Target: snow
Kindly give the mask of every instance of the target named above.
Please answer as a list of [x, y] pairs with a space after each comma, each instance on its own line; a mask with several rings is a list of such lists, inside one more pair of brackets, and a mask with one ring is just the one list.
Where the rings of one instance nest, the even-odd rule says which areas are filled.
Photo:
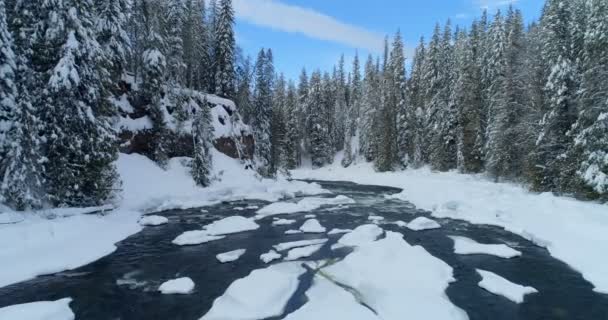
[[326, 228], [321, 225], [320, 222], [316, 219], [310, 219], [306, 221], [305, 221], [303, 225], [299, 228], [299, 230], [305, 233], [322, 233], [326, 232]]
[[161, 285], [158, 290], [163, 294], [188, 294], [192, 293], [195, 287], [194, 283], [191, 278], [186, 277], [176, 279], [167, 281], [162, 284]]
[[539, 292], [535, 288], [523, 286], [513, 283], [491, 272], [479, 269], [477, 271], [482, 277], [482, 281], [480, 281], [478, 285], [482, 288], [494, 294], [503, 296], [508, 299], [516, 303], [522, 303], [524, 300], [524, 296], [530, 294]]
[[270, 251], [261, 255], [260, 256], [260, 260], [261, 260], [265, 263], [269, 263], [273, 261], [281, 258], [281, 255], [275, 251], [274, 250], [270, 250]]
[[290, 235], [303, 233], [302, 231], [298, 230], [289, 230], [285, 231], [285, 233], [286, 234]]
[[421, 231], [435, 229], [441, 228], [441, 225], [437, 222], [431, 219], [424, 217], [419, 217], [407, 224], [407, 228], [414, 231]]
[[399, 233], [387, 232], [386, 237], [380, 240], [369, 242], [358, 247], [343, 260], [323, 269], [323, 273], [328, 275], [332, 280], [344, 286], [352, 288], [357, 300], [374, 310], [379, 318], [387, 320], [402, 320], [405, 314], [410, 319], [468, 319], [464, 312], [452, 304], [446, 296], [445, 291], [451, 282], [455, 281], [452, 274], [452, 268], [444, 262], [434, 257], [421, 247], [409, 245]]
[[385, 218], [381, 216], [369, 216], [368, 219], [369, 220], [375, 223], [378, 223], [384, 220], [385, 220]]
[[366, 308], [359, 303], [352, 294], [346, 291], [330, 281], [320, 276], [316, 276], [312, 286], [306, 293], [308, 301], [305, 305], [285, 318], [285, 320], [306, 320], [317, 319], [321, 320], [325, 319], [348, 320], [381, 320], [372, 311]]
[[363, 225], [358, 227], [351, 232], [344, 235], [338, 240], [338, 244], [345, 246], [354, 247], [359, 246], [375, 241], [383, 234], [384, 230], [373, 223], [368, 225]]
[[197, 230], [193, 231], [188, 231], [183, 233], [177, 237], [172, 241], [173, 244], [181, 246], [193, 245], [197, 245], [202, 244], [209, 242], [223, 239], [226, 236], [217, 236], [209, 235], [206, 230]]
[[308, 197], [301, 200], [296, 203], [290, 202], [276, 202], [266, 206], [257, 211], [258, 215], [257, 218], [261, 219], [269, 216], [285, 214], [290, 214], [300, 212], [309, 212], [320, 208], [325, 205], [351, 204], [355, 203], [354, 200], [342, 195], [340, 195], [334, 198], [328, 198]]
[[209, 235], [225, 235], [255, 230], [259, 229], [259, 225], [252, 220], [241, 216], [232, 216], [214, 222], [210, 224], [203, 227]]
[[51, 274], [74, 269], [93, 262], [116, 251], [115, 244], [140, 231], [142, 228], [138, 223], [141, 213], [125, 210], [119, 210], [111, 212], [104, 216], [84, 213], [93, 210], [71, 208], [22, 213], [13, 213], [12, 216], [20, 216], [18, 224], [0, 225], [0, 261], [10, 261], [10, 263], [0, 263], [0, 287], [6, 286], [31, 279], [41, 275]]
[[329, 239], [313, 239], [311, 240], [304, 240], [291, 242], [281, 243], [277, 245], [273, 246], [275, 250], [279, 251], [283, 251], [292, 249], [294, 248], [308, 246], [322, 244], [326, 243]]
[[521, 256], [521, 252], [513, 249], [504, 244], [482, 244], [468, 238], [455, 236], [449, 236], [454, 242], [454, 248], [456, 254], [466, 255], [475, 254], [480, 254], [493, 255], [498, 257], [510, 259], [519, 256]]
[[236, 250], [216, 255], [216, 257], [219, 262], [224, 263], [233, 262], [237, 260], [243, 255], [246, 253], [246, 249], [239, 249], [237, 250]]
[[136, 119], [133, 119], [127, 116], [128, 117], [119, 117], [118, 121], [115, 127], [118, 130], [133, 132], [137, 132], [152, 129], [153, 125], [152, 120], [148, 116], [144, 116]]
[[333, 235], [347, 233], [352, 232], [352, 230], [350, 229], [343, 229], [335, 228], [328, 232], [328, 235]]
[[147, 212], [175, 209], [186, 209], [210, 206], [226, 201], [236, 201], [248, 199], [262, 200], [272, 202], [301, 195], [315, 195], [327, 193], [319, 184], [296, 181], [289, 181], [284, 177], [280, 177], [275, 180], [269, 179], [260, 179], [254, 171], [245, 169], [240, 161], [231, 158], [213, 149], [212, 154], [214, 164], [212, 174], [217, 178], [209, 188], [201, 188], [196, 185], [190, 174], [188, 164], [189, 158], [173, 158], [169, 162], [165, 171], [154, 162], [144, 156], [136, 154], [120, 154], [116, 166], [123, 182], [122, 207], [129, 209]]
[[278, 316], [282, 314], [289, 299], [296, 291], [299, 283], [298, 277], [304, 273], [305, 269], [298, 263], [281, 263], [262, 269], [252, 271], [249, 275], [232, 283], [223, 295], [215, 300], [212, 307], [208, 313], [201, 318], [201, 320], [253, 320], [269, 318]]
[[167, 224], [169, 220], [166, 217], [154, 215], [148, 215], [150, 216], [146, 216], [142, 217], [139, 221], [139, 224], [143, 226], [157, 226], [165, 224]]
[[318, 251], [323, 247], [323, 244], [316, 244], [318, 245], [313, 245], [309, 246], [296, 248], [292, 249], [288, 252], [286, 257], [285, 260], [287, 261], [291, 261], [303, 258], [309, 257]]
[[346, 168], [337, 165], [316, 170], [306, 168], [293, 171], [292, 176], [296, 179], [309, 179], [343, 181], [350, 181], [361, 184], [389, 186], [403, 189], [403, 192], [392, 197], [410, 202], [419, 208], [431, 211], [434, 217], [458, 219], [477, 224], [498, 226], [528, 239], [541, 246], [546, 247], [552, 256], [565, 262], [578, 271], [595, 286], [595, 291], [608, 293], [608, 270], [605, 255], [608, 250], [608, 206], [596, 203], [579, 201], [571, 198], [556, 196], [548, 193], [538, 194], [530, 192], [523, 186], [510, 183], [496, 183], [482, 175], [467, 175], [454, 172], [440, 173], [431, 171], [427, 168], [388, 173], [376, 173], [371, 163], [359, 163]]
[[290, 225], [295, 223], [297, 222], [296, 220], [284, 219], [278, 219], [274, 221], [273, 222], [272, 224], [276, 226], [286, 225]]
[[51, 301], [35, 302], [9, 306], [8, 307], [0, 308], [0, 319], [11, 320], [71, 320], [75, 319], [75, 315], [70, 308], [69, 304], [72, 300], [70, 297], [55, 301]]

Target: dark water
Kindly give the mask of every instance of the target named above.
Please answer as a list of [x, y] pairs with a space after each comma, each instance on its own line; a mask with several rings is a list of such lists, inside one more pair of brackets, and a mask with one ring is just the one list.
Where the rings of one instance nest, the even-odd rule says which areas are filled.
[[[256, 209], [239, 211], [234, 209], [253, 205], [264, 206], [265, 202], [253, 201], [227, 203], [205, 208], [206, 214], [199, 209], [162, 212], [171, 221], [168, 225], [148, 228], [120, 243], [115, 253], [87, 266], [68, 272], [46, 276], [0, 289], [0, 307], [22, 303], [71, 297], [75, 300], [70, 305], [78, 319], [90, 320], [133, 319], [198, 319], [209, 310], [214, 299], [220, 296], [233, 281], [247, 275], [254, 269], [267, 267], [259, 259], [259, 255], [268, 251], [273, 245], [283, 242], [319, 238], [319, 235], [285, 235], [283, 231], [298, 227], [306, 214], [314, 214], [328, 230], [332, 228], [353, 228], [368, 222], [368, 215], [381, 215], [387, 219], [409, 221], [418, 216], [428, 216], [427, 212], [415, 209], [410, 203], [385, 199], [385, 195], [401, 192], [397, 189], [337, 182], [322, 182], [323, 186], [337, 194], [347, 195], [358, 203], [337, 210], [330, 208], [289, 216], [299, 222], [291, 226], [271, 226], [271, 218], [262, 221], [260, 230], [233, 235], [221, 240], [197, 246], [181, 247], [170, 244], [172, 240], [184, 231], [194, 230], [222, 217], [234, 215], [253, 216]], [[552, 258], [547, 251], [518, 236], [495, 227], [473, 225], [459, 221], [440, 219], [443, 229], [420, 232], [411, 231], [392, 225], [382, 225], [384, 229], [402, 233], [410, 244], [423, 246], [427, 251], [452, 266], [456, 280], [445, 292], [453, 303], [466, 311], [470, 319], [557, 319], [578, 319], [601, 320], [608, 319], [608, 296], [592, 292], [593, 286], [565, 264]], [[515, 304], [503, 297], [494, 295], [478, 287], [480, 276], [475, 272], [476, 268], [491, 271], [519, 284], [535, 287], [540, 293], [528, 295], [523, 304]], [[465, 236], [483, 243], [505, 243], [524, 253], [520, 258], [505, 259], [484, 255], [461, 256], [453, 253], [453, 243], [449, 235]], [[191, 277], [196, 284], [195, 292], [190, 295], [162, 295], [156, 291], [161, 282], [178, 277]], [[287, 306], [286, 314], [292, 312], [305, 303], [304, 293], [310, 285], [313, 273], [306, 273], [300, 279], [300, 287]], [[349, 253], [345, 250], [332, 251], [328, 248], [342, 235], [333, 235], [325, 247], [307, 260], [317, 260], [331, 257], [340, 258]], [[247, 249], [246, 254], [234, 263], [220, 264], [215, 258], [216, 254], [243, 248]]]

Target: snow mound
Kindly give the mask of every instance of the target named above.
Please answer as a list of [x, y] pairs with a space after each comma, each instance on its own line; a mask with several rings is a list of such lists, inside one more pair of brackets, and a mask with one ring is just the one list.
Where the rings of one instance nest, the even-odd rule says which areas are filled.
[[186, 277], [176, 279], [167, 281], [162, 284], [161, 285], [158, 290], [163, 294], [188, 294], [192, 293], [195, 287], [194, 283], [191, 279]]
[[273, 223], [272, 224], [276, 226], [286, 225], [290, 225], [295, 223], [297, 222], [296, 220], [284, 219], [280, 219], [273, 221]]
[[411, 246], [404, 240], [402, 235], [394, 232], [387, 232], [386, 237], [380, 240], [367, 243], [357, 248], [343, 260], [324, 269], [325, 273], [338, 283], [352, 288], [360, 301], [374, 310], [379, 318], [386, 320], [402, 320], [405, 314], [410, 319], [469, 319], [465, 313], [450, 302], [445, 293], [449, 283], [453, 282], [452, 269], [449, 265], [433, 256], [420, 246]]
[[273, 246], [275, 250], [279, 251], [284, 251], [289, 250], [295, 248], [314, 245], [323, 244], [324, 244], [329, 240], [327, 239], [314, 239], [312, 240], [305, 240], [290, 242], [282, 243]]
[[157, 226], [165, 224], [167, 224], [169, 220], [165, 217], [154, 215], [148, 215], [150, 216], [146, 216], [142, 217], [139, 221], [139, 224], [143, 226]]
[[316, 244], [318, 245], [313, 245], [309, 246], [296, 248], [292, 249], [288, 252], [287, 257], [284, 259], [287, 261], [291, 261], [303, 258], [309, 257], [318, 251], [323, 247], [323, 244]]
[[281, 258], [281, 255], [275, 251], [274, 250], [270, 250], [270, 251], [261, 255], [260, 256], [260, 260], [261, 260], [265, 263], [269, 263], [273, 261]]
[[476, 270], [482, 277], [482, 281], [480, 281], [478, 285], [482, 288], [494, 294], [503, 296], [508, 299], [516, 303], [523, 303], [525, 295], [539, 292], [535, 288], [523, 286], [513, 283], [491, 272], [479, 269]]
[[338, 244], [345, 246], [352, 247], [360, 246], [375, 241], [383, 234], [384, 230], [376, 225], [372, 224], [364, 225], [358, 227], [351, 232], [344, 235], [338, 240]]
[[256, 219], [261, 219], [269, 216], [285, 214], [290, 214], [300, 212], [309, 212], [320, 208], [325, 205], [351, 204], [356, 202], [352, 199], [342, 195], [340, 195], [334, 198], [326, 198], [310, 197], [304, 198], [296, 203], [290, 202], [276, 202], [266, 206], [257, 211]]
[[237, 250], [236, 250], [216, 255], [216, 257], [219, 262], [224, 263], [233, 262], [237, 260], [243, 255], [246, 253], [246, 249], [239, 249]]
[[216, 236], [210, 235], [204, 230], [196, 230], [194, 231], [188, 231], [183, 233], [177, 237], [172, 241], [173, 244], [181, 246], [193, 245], [197, 245], [209, 242], [223, 239], [226, 236]]
[[305, 233], [322, 233], [326, 232], [326, 228], [322, 226], [318, 220], [316, 219], [308, 219], [299, 229], [299, 230]]
[[407, 228], [414, 231], [420, 231], [436, 229], [442, 228], [440, 224], [434, 220], [424, 217], [419, 217], [407, 224]]
[[279, 316], [283, 313], [285, 306], [290, 298], [296, 291], [299, 283], [298, 277], [304, 273], [305, 269], [297, 263], [283, 263], [274, 265], [264, 269], [254, 270], [247, 276], [232, 283], [223, 295], [215, 300], [212, 307], [207, 314], [202, 317], [201, 320], [253, 320], [262, 319]]
[[349, 233], [353, 231], [354, 230], [348, 229], [343, 229], [335, 228], [328, 232], [328, 235], [334, 235], [338, 234]]
[[475, 241], [466, 237], [450, 236], [450, 238], [454, 241], [454, 245], [455, 253], [463, 255], [478, 254], [482, 254], [491, 255], [499, 257], [509, 259], [523, 255], [518, 251], [513, 249], [504, 244], [482, 244]]
[[71, 320], [75, 319], [75, 315], [70, 308], [69, 305], [72, 300], [71, 298], [64, 298], [64, 299], [53, 301], [35, 302], [9, 306], [8, 307], [0, 308], [0, 319], [11, 320]]
[[308, 301], [305, 305], [293, 313], [288, 315], [284, 320], [307, 320], [316, 319], [320, 320], [324, 319], [347, 320], [381, 320], [370, 310], [361, 305], [352, 294], [348, 292], [326, 279], [321, 277], [315, 277], [312, 287], [306, 293]]
[[255, 230], [259, 229], [259, 225], [252, 220], [241, 216], [232, 216], [214, 222], [202, 228], [210, 235], [225, 235]]

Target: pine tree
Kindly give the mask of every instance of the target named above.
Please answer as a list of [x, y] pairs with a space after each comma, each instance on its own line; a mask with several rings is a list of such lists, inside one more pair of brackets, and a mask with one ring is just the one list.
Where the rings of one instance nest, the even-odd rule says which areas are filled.
[[[352, 78], [350, 82], [350, 99], [346, 116], [345, 134], [344, 143], [344, 156], [342, 162], [342, 166], [349, 167], [355, 160], [358, 154], [358, 131], [359, 116], [361, 108], [362, 96], [362, 87], [360, 69], [360, 65], [358, 53], [356, 53], [353, 62]], [[356, 143], [357, 145], [352, 145]]]
[[253, 78], [252, 80], [253, 73], [253, 69], [250, 56], [248, 56], [238, 63], [236, 74], [237, 76], [237, 90], [235, 100], [245, 123], [249, 123], [253, 113], [253, 101], [252, 92]]
[[425, 139], [425, 99], [426, 88], [423, 83], [424, 78], [426, 53], [425, 43], [422, 37], [415, 51], [412, 63], [412, 67], [411, 76], [408, 82], [408, 87], [407, 91], [410, 108], [410, 113], [409, 117], [410, 121], [411, 135], [412, 142], [410, 146], [409, 155], [410, 163], [415, 167], [420, 167], [424, 162], [424, 152], [426, 148], [424, 147]]
[[293, 82], [289, 81], [287, 88], [287, 92], [285, 105], [286, 132], [284, 141], [285, 165], [286, 169], [291, 170], [296, 169], [300, 163], [299, 144], [300, 139], [299, 124], [297, 113], [298, 105], [298, 97], [296, 88]]
[[271, 125], [271, 171], [274, 175], [282, 168], [284, 168], [285, 156], [284, 144], [286, 135], [285, 111], [286, 107], [286, 82], [283, 74], [280, 74], [275, 84], [274, 88]]
[[193, 132], [192, 132], [194, 148], [194, 159], [192, 165], [192, 175], [198, 186], [207, 187], [211, 184], [211, 176], [213, 160], [211, 151], [213, 148], [212, 138], [213, 140], [213, 129], [210, 109], [206, 107], [206, 103], [202, 103], [202, 107], [198, 109], [195, 118], [193, 125]]
[[412, 130], [411, 125], [412, 121], [410, 118], [411, 114], [409, 106], [407, 103], [407, 83], [405, 65], [404, 46], [400, 31], [394, 38], [390, 60], [391, 79], [390, 98], [390, 102], [394, 105], [393, 109], [396, 114], [396, 126], [397, 152], [396, 152], [398, 164], [403, 167], [407, 167], [410, 162], [409, 156], [412, 152]]
[[[319, 106], [321, 110], [322, 116], [320, 124], [326, 128], [326, 134], [323, 140], [323, 146], [322, 146], [326, 164], [332, 163], [334, 158], [334, 154], [336, 151], [334, 142], [336, 139], [336, 123], [335, 116], [336, 96], [336, 92], [334, 84], [335, 83], [332, 79], [329, 73], [325, 72], [322, 77], [322, 104]], [[309, 111], [312, 107], [314, 106], [309, 106]]]
[[271, 166], [272, 161], [271, 146], [271, 129], [272, 107], [272, 78], [274, 75], [268, 73], [271, 70], [272, 62], [263, 48], [258, 55], [255, 67], [255, 75], [256, 79], [253, 105], [254, 111], [251, 116], [250, 123], [254, 131], [254, 136], [256, 144], [255, 149], [255, 156], [259, 173], [263, 176], [268, 176], [272, 175]]
[[209, 42], [209, 36], [208, 27], [205, 22], [206, 9], [204, 0], [186, 0], [186, 14], [182, 37], [183, 46], [184, 48], [183, 57], [185, 65], [185, 83], [187, 87], [200, 91], [208, 90], [208, 80], [210, 71]]
[[109, 72], [109, 85], [113, 92], [116, 92], [120, 80], [127, 68], [128, 58], [131, 52], [131, 41], [126, 30], [128, 13], [130, 9], [129, 4], [127, 0], [117, 0], [111, 1], [101, 0], [97, 0], [96, 3], [97, 12], [96, 27], [97, 40], [102, 47], [103, 53], [107, 64], [106, 68]]
[[323, 83], [320, 71], [314, 71], [310, 80], [310, 86], [307, 101], [309, 122], [312, 124], [309, 133], [311, 148], [310, 154], [313, 166], [318, 168], [327, 164], [327, 149], [329, 132], [328, 127], [324, 125], [326, 120], [326, 110], [324, 110], [324, 92]]
[[165, 54], [167, 67], [166, 70], [171, 86], [178, 86], [185, 83], [184, 75], [186, 70], [186, 66], [184, 60], [184, 46], [183, 37], [184, 18], [186, 15], [186, 7], [183, 0], [172, 0], [163, 5], [166, 9], [164, 22], [167, 24], [164, 26], [166, 49]]
[[360, 119], [360, 126], [359, 130], [360, 134], [360, 141], [361, 147], [360, 151], [367, 161], [375, 161], [377, 154], [377, 145], [378, 139], [375, 135], [377, 124], [377, 110], [380, 99], [378, 78], [378, 74], [371, 55], [370, 55], [366, 63], [365, 70], [365, 75], [363, 89]]
[[48, 198], [55, 205], [83, 206], [98, 205], [106, 201], [112, 194], [112, 189], [117, 179], [117, 174], [113, 164], [117, 157], [117, 147], [115, 134], [102, 107], [105, 99], [101, 78], [108, 72], [101, 69], [101, 48], [95, 37], [94, 21], [92, 17], [93, 5], [90, 0], [65, 0], [61, 5], [49, 3], [43, 8], [47, 10], [47, 41], [61, 44], [61, 49], [49, 57], [53, 66], [46, 71], [48, 82], [48, 92], [45, 96], [45, 101], [43, 117], [46, 142], [45, 150], [48, 160], [45, 164]]
[[234, 88], [235, 74], [234, 63], [235, 55], [234, 16], [234, 11], [232, 5], [232, 0], [221, 0], [218, 8], [216, 26], [216, 34], [214, 57], [216, 65], [215, 74], [215, 93], [220, 96], [230, 98], [234, 97]]
[[340, 151], [344, 148], [344, 143], [347, 118], [348, 101], [346, 81], [346, 77], [344, 55], [342, 55], [339, 61], [338, 66], [334, 75], [335, 102], [333, 119], [335, 119], [335, 126], [333, 136], [334, 149]]
[[308, 134], [311, 126], [308, 115], [307, 102], [308, 101], [309, 83], [308, 76], [305, 69], [303, 68], [299, 78], [298, 89], [298, 109], [297, 114], [299, 126], [298, 130], [301, 135], [301, 139], [300, 154], [310, 154], [310, 138]]

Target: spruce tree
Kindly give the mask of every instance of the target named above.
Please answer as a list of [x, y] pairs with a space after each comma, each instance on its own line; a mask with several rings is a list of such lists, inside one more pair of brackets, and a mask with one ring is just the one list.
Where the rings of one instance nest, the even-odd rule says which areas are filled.
[[207, 187], [211, 184], [211, 176], [213, 160], [211, 151], [213, 150], [213, 128], [210, 109], [206, 107], [206, 103], [201, 103], [202, 107], [197, 110], [193, 124], [192, 132], [194, 148], [194, 157], [192, 165], [192, 175], [198, 186]]
[[286, 133], [285, 113], [286, 105], [286, 82], [283, 74], [280, 74], [274, 86], [271, 126], [271, 171], [274, 175], [282, 168], [284, 168], [285, 154], [284, 145]]
[[128, 21], [127, 19], [130, 8], [127, 0], [116, 0], [112, 1], [102, 0], [97, 0], [96, 3], [97, 12], [96, 27], [97, 40], [102, 47], [104, 57], [107, 64], [106, 68], [109, 73], [109, 89], [115, 93], [118, 88], [118, 84], [127, 68], [128, 58], [131, 53], [131, 41], [126, 30]]
[[407, 83], [405, 65], [404, 46], [400, 31], [395, 35], [390, 60], [391, 79], [390, 98], [390, 103], [394, 105], [393, 110], [396, 114], [396, 132], [397, 148], [396, 152], [397, 158], [397, 164], [403, 167], [407, 167], [410, 162], [409, 156], [412, 149], [412, 129], [410, 115], [411, 117], [410, 107], [407, 103]]
[[375, 135], [377, 124], [377, 110], [380, 99], [379, 89], [378, 74], [371, 55], [370, 55], [366, 63], [365, 70], [365, 76], [363, 84], [360, 126], [359, 130], [360, 134], [360, 151], [361, 153], [367, 161], [375, 161], [377, 154], [377, 147], [378, 139]]
[[249, 123], [253, 113], [253, 98], [252, 94], [253, 78], [253, 67], [249, 56], [239, 62], [236, 71], [237, 88], [235, 100], [245, 123]]
[[297, 114], [299, 126], [298, 130], [301, 135], [301, 141], [300, 154], [310, 154], [310, 138], [308, 134], [310, 131], [310, 121], [309, 121], [307, 105], [309, 88], [309, 81], [307, 73], [303, 68], [299, 77], [298, 88], [298, 109]]
[[286, 169], [291, 170], [296, 169], [300, 163], [299, 144], [300, 139], [299, 124], [297, 113], [298, 105], [298, 96], [295, 84], [290, 80], [287, 87], [287, 91], [285, 103], [285, 111], [286, 131], [283, 145], [284, 143], [285, 165]]
[[216, 19], [214, 59], [216, 65], [215, 72], [215, 94], [228, 98], [233, 98], [235, 90], [234, 86], [235, 76], [235, 71], [234, 64], [235, 54], [234, 15], [234, 11], [232, 5], [232, 0], [220, 0]]
[[350, 82], [350, 96], [348, 108], [346, 115], [344, 146], [344, 156], [342, 162], [342, 167], [349, 167], [355, 160], [358, 154], [358, 130], [359, 116], [361, 108], [362, 96], [362, 87], [360, 69], [360, 65], [358, 53], [356, 53], [353, 62], [352, 78]]
[[328, 128], [325, 124], [326, 118], [326, 110], [324, 110], [324, 91], [322, 77], [320, 71], [314, 71], [310, 80], [310, 85], [307, 102], [308, 110], [308, 116], [310, 120], [311, 126], [309, 134], [311, 147], [310, 155], [313, 166], [317, 168], [321, 167], [327, 164], [327, 148], [329, 132]]
[[424, 79], [426, 51], [424, 40], [422, 37], [415, 51], [412, 63], [412, 69], [410, 78], [408, 82], [408, 88], [407, 93], [410, 106], [410, 116], [409, 114], [412, 144], [410, 146], [409, 155], [410, 163], [415, 167], [421, 167], [424, 163], [424, 156], [426, 148], [424, 144], [426, 143], [425, 136], [426, 110], [425, 99], [426, 88], [423, 83]]
[[269, 74], [272, 62], [263, 48], [258, 55], [255, 67], [255, 76], [256, 80], [255, 87], [253, 108], [253, 112], [251, 116], [250, 123], [254, 131], [255, 144], [255, 159], [257, 164], [258, 172], [263, 176], [268, 176], [272, 175], [271, 166], [272, 161], [271, 146], [271, 129], [272, 107], [272, 80], [273, 74]]
[[164, 27], [166, 48], [165, 53], [167, 68], [167, 73], [171, 86], [178, 86], [184, 84], [186, 79], [184, 77], [186, 66], [184, 60], [184, 46], [183, 37], [184, 19], [186, 16], [186, 7], [183, 0], [172, 0], [166, 2], [163, 7], [165, 17], [164, 21], [166, 24]]

